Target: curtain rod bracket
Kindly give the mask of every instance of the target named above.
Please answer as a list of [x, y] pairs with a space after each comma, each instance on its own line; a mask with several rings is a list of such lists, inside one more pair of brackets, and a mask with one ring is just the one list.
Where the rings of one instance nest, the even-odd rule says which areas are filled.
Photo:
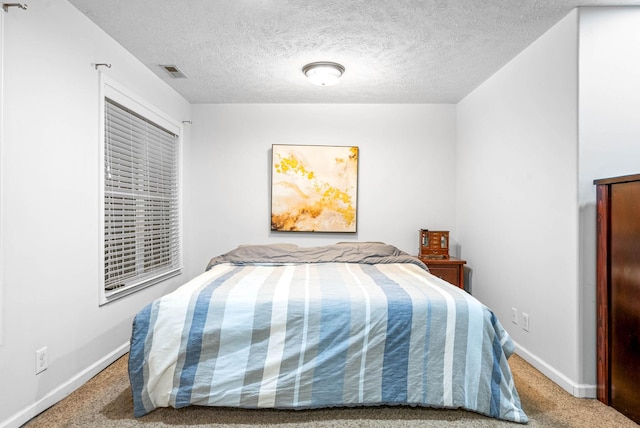
[[106, 68], [111, 68], [111, 64], [105, 63], [98, 63], [94, 64], [94, 66], [97, 71], [98, 67], [103, 66], [108, 67]]
[[4, 3], [3, 2], [2, 7], [5, 12], [7, 12], [9, 11], [9, 7], [17, 7], [24, 10], [27, 10], [28, 5], [27, 4], [15, 3]]
[[182, 124], [192, 124], [192, 121], [184, 120], [186, 121], [182, 121]]

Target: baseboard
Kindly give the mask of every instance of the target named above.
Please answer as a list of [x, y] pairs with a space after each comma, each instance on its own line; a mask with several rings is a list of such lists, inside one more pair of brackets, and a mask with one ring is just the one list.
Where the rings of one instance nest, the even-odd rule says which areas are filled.
[[572, 395], [578, 398], [597, 398], [597, 385], [583, 384], [577, 384], [553, 367], [523, 347], [516, 343], [515, 344], [515, 353], [517, 354], [559, 386]]
[[41, 399], [4, 421], [0, 422], [0, 428], [18, 428], [33, 418], [69, 395], [122, 356], [128, 352], [130, 343], [127, 342], [89, 367], [59, 386]]

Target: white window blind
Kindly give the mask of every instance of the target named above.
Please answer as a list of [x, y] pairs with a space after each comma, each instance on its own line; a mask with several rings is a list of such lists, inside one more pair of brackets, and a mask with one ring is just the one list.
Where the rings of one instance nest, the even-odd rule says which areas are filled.
[[179, 272], [181, 264], [178, 165], [178, 136], [109, 98], [105, 98], [104, 207], [104, 277], [105, 296], [109, 297], [127, 290], [156, 282]]

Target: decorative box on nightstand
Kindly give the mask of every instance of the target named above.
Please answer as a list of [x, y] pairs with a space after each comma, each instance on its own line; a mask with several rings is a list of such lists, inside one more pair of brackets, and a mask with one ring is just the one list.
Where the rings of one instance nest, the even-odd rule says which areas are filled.
[[422, 257], [419, 257], [427, 266], [432, 274], [464, 290], [464, 265], [467, 261], [452, 257], [445, 259], [438, 259]]
[[433, 231], [426, 229], [420, 229], [419, 258], [442, 259], [449, 259], [449, 231]]

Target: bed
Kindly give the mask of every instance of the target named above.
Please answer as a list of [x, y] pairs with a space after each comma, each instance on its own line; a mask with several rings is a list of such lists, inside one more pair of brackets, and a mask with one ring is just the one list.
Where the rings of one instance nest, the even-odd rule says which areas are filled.
[[256, 245], [243, 246], [211, 259], [204, 273], [142, 309], [134, 318], [129, 359], [129, 372], [136, 418], [144, 415], [159, 407], [183, 407], [192, 405], [252, 408], [303, 409], [343, 406], [401, 405], [467, 409], [490, 417], [522, 423], [527, 423], [507, 360], [515, 346], [493, 313], [470, 294], [430, 274], [421, 260], [385, 243], [340, 243], [328, 246], [305, 248], [290, 244]]

